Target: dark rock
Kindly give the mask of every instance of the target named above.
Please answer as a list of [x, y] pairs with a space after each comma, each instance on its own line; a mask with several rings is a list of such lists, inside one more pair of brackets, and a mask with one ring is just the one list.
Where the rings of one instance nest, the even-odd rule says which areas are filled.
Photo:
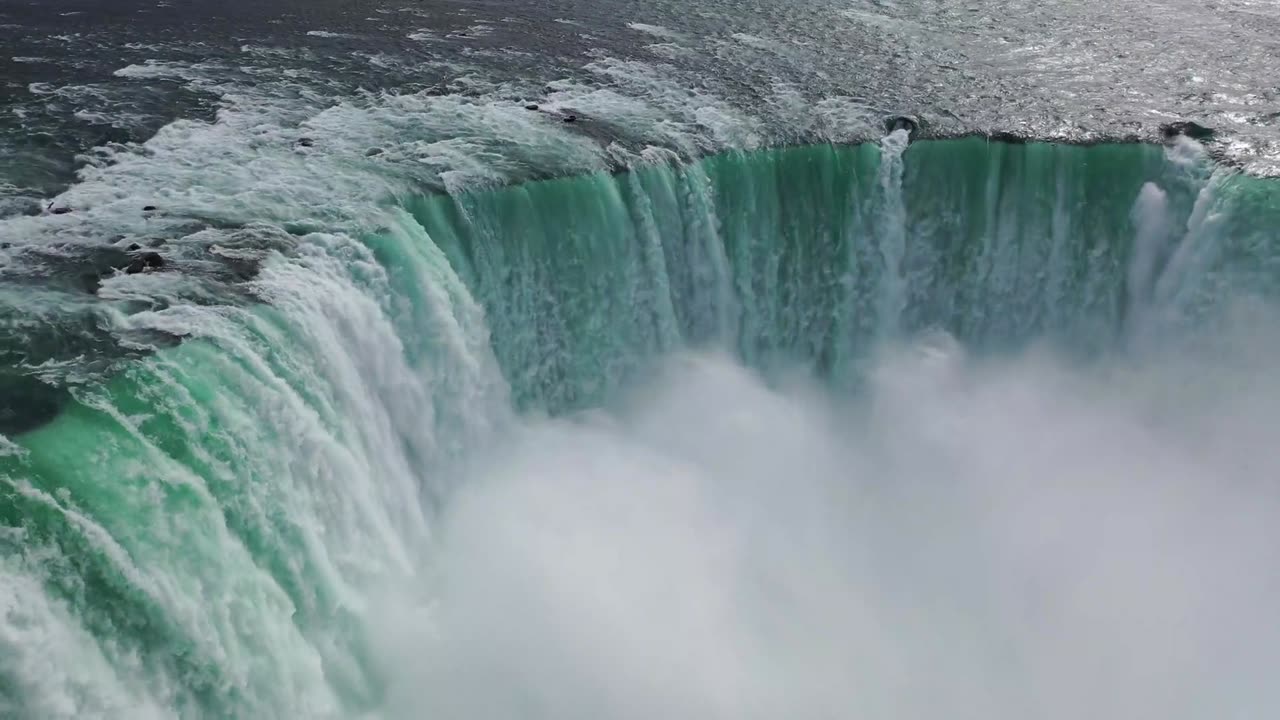
[[1164, 137], [1170, 140], [1180, 135], [1197, 140], [1211, 139], [1216, 134], [1213, 129], [1204, 126], [1192, 121], [1179, 121], [1170, 123], [1161, 126], [1161, 130]]
[[987, 136], [989, 142], [997, 142], [1007, 144], [1024, 145], [1028, 142], [1027, 138], [1007, 131], [997, 131]]
[[148, 205], [143, 207], [143, 211], [146, 212], [153, 212], [158, 209], [157, 208], [156, 206], [152, 205]]
[[125, 274], [136, 274], [156, 269], [162, 268], [165, 263], [164, 259], [159, 253], [153, 252], [147, 252], [135, 258], [125, 267]]
[[125, 144], [135, 139], [129, 130], [112, 126], [106, 126], [101, 129], [96, 145], [117, 144]]
[[572, 123], [577, 120], [577, 116], [573, 114], [569, 114], [562, 117], [562, 121], [566, 123]]
[[50, 212], [56, 215], [66, 214], [72, 212], [72, 208], [65, 206], [60, 206], [51, 209]]
[[140, 244], [135, 242], [130, 244], [126, 249], [131, 252], [135, 252], [142, 249]]
[[0, 242], [0, 249], [8, 249], [12, 247], [12, 243], [8, 242]]
[[884, 125], [885, 133], [892, 133], [898, 130], [906, 130], [910, 139], [914, 140], [920, 126], [920, 120], [913, 116], [902, 115], [886, 118]]
[[371, 157], [379, 155], [384, 152], [382, 148], [373, 147], [367, 150], [365, 154], [366, 157]]
[[314, 146], [314, 140], [308, 137], [301, 137], [297, 142], [298, 145], [302, 147], [310, 147]]
[[535, 111], [539, 110], [539, 104], [529, 103], [524, 106], [525, 109], [531, 111]]

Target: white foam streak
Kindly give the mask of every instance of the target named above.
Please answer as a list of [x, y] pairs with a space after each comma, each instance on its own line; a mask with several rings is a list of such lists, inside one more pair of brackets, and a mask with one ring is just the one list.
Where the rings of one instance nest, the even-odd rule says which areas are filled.
[[1215, 184], [1211, 182], [1199, 190], [1182, 238], [1169, 259], [1163, 274], [1156, 286], [1157, 299], [1171, 304], [1185, 302], [1194, 288], [1195, 281], [1203, 277], [1203, 272], [1211, 263], [1217, 245], [1215, 241], [1219, 233], [1215, 232], [1219, 220], [1213, 210], [1215, 199]]
[[879, 248], [882, 261], [880, 289], [881, 295], [878, 302], [879, 321], [877, 327], [890, 336], [895, 333], [901, 320], [901, 315], [907, 304], [906, 285], [902, 266], [906, 251], [906, 212], [902, 187], [904, 168], [903, 154], [909, 145], [909, 131], [898, 128], [882, 139], [879, 175], [880, 229]]
[[665, 39], [680, 39], [682, 35], [663, 26], [636, 22], [628, 22], [627, 27], [632, 30]]
[[1127, 288], [1129, 295], [1129, 315], [1131, 320], [1142, 322], [1153, 297], [1156, 281], [1157, 265], [1170, 235], [1168, 201], [1167, 194], [1155, 184], [1149, 182], [1144, 185], [1131, 213], [1136, 232], [1132, 254], [1129, 264]]
[[0, 565], [0, 676], [15, 685], [5, 687], [16, 695], [0, 694], [0, 717], [38, 717], [57, 720], [128, 715], [143, 720], [175, 717], [138, 691], [137, 667], [117, 654], [109, 661], [93, 637], [76, 623], [66, 606], [45, 594], [40, 579], [7, 565]]

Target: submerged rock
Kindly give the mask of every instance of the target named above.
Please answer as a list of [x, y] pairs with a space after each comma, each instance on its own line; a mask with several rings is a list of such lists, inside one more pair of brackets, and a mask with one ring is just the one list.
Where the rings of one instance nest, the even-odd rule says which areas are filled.
[[136, 274], [156, 269], [162, 268], [165, 264], [163, 257], [157, 252], [152, 251], [144, 253], [131, 261], [125, 269], [126, 274]]
[[314, 147], [314, 140], [308, 137], [303, 137], [297, 140], [297, 145], [304, 147]]
[[1195, 140], [1201, 140], [1213, 138], [1216, 132], [1211, 128], [1206, 127], [1193, 121], [1179, 121], [1170, 123], [1161, 126], [1161, 130], [1164, 137], [1170, 140], [1180, 135], [1188, 137]]
[[7, 372], [0, 375], [0, 434], [10, 437], [37, 429], [51, 421], [56, 417], [69, 398], [65, 390], [49, 385], [34, 377], [23, 375], [11, 375]]
[[102, 276], [97, 273], [87, 273], [81, 276], [81, 287], [86, 293], [96, 295], [102, 284]]

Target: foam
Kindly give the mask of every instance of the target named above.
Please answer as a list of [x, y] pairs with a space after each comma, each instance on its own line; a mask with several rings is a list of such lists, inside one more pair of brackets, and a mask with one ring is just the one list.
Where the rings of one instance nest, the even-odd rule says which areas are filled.
[[0, 569], [0, 675], [12, 684], [5, 687], [16, 691], [16, 696], [0, 695], [0, 714], [12, 717], [32, 715], [55, 720], [128, 714], [141, 720], [156, 720], [177, 716], [154, 700], [138, 692], [137, 659], [117, 656], [109, 660], [94, 638], [79, 626], [66, 606], [46, 595], [40, 578], [12, 567], [7, 561]]
[[626, 26], [630, 29], [639, 32], [666, 39], [680, 39], [682, 35], [663, 26], [636, 22], [629, 22]]

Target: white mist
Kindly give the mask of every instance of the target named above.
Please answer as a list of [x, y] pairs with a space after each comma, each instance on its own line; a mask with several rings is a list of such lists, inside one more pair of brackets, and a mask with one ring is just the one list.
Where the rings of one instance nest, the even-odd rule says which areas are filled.
[[388, 607], [379, 629], [393, 716], [484, 720], [502, 718], [1260, 718], [1280, 707], [1271, 671], [1280, 659], [1280, 567], [1279, 382], [1269, 362], [1279, 347], [1267, 318], [1247, 317], [1218, 343], [1078, 368], [1037, 352], [997, 361], [969, 358], [947, 338], [932, 338], [884, 354], [865, 397], [832, 398], [804, 381], [773, 388], [722, 356], [684, 355], [608, 413], [528, 424], [481, 464], [444, 516], [435, 584], [423, 591], [432, 601], [412, 612]]

